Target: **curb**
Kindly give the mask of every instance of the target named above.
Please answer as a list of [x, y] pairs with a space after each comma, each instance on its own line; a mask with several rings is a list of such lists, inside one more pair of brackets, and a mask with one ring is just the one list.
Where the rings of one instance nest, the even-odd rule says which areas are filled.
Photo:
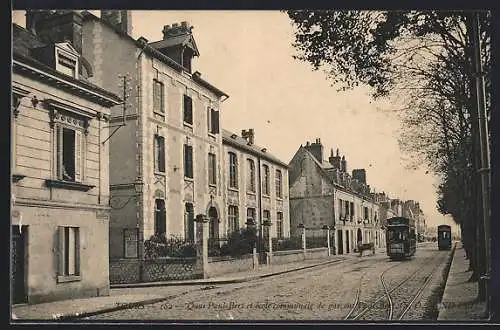
[[440, 315], [445, 311], [443, 301], [447, 300], [447, 296], [445, 300], [445, 297], [446, 287], [448, 283], [448, 279], [455, 257], [455, 252], [457, 247], [457, 243], [455, 243], [450, 254], [450, 256], [448, 260], [449, 264], [449, 267], [447, 264], [446, 276], [445, 283], [444, 281], [443, 293], [439, 301], [438, 306], [438, 314], [436, 320], [436, 321], [440, 321]]
[[339, 262], [345, 260], [345, 258], [336, 260], [332, 260], [320, 263], [287, 270], [269, 273], [253, 275], [242, 277], [230, 279], [223, 279], [219, 280], [215, 279], [197, 280], [188, 280], [180, 282], [174, 281], [151, 282], [147, 283], [125, 284], [117, 284], [109, 286], [112, 289], [135, 288], [147, 287], [170, 286], [197, 285], [221, 284], [225, 284], [240, 283], [250, 281], [255, 279], [268, 277], [283, 274], [290, 272], [297, 271], [310, 268], [332, 263]]
[[[172, 295], [165, 297], [149, 299], [135, 302], [120, 304], [116, 306], [105, 308], [95, 311], [88, 312], [74, 313], [59, 316], [56, 320], [65, 320], [80, 319], [86, 317], [107, 313], [146, 305], [153, 304], [171, 299], [176, 298], [191, 292], [198, 291], [199, 289], [188, 291], [180, 294]], [[271, 273], [250, 276], [237, 279], [215, 281], [197, 282], [194, 284], [219, 284], [238, 283], [245, 282], [261, 278], [264, 278], [287, 273], [306, 269], [340, 262], [346, 260], [344, 259], [333, 260], [312, 265]], [[153, 286], [166, 286], [163, 284], [158, 285], [150, 285]]]

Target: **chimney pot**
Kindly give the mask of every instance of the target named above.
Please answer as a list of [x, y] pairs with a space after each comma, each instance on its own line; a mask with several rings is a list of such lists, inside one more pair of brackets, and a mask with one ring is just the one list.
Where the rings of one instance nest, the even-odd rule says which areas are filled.
[[175, 28], [179, 26], [179, 24], [177, 23], [173, 23], [172, 26], [172, 28]]

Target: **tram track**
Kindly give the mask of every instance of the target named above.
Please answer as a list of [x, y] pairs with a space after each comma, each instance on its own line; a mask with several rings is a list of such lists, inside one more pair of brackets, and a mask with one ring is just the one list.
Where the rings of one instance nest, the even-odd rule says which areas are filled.
[[[355, 310], [359, 307], [360, 301], [361, 290], [363, 275], [360, 279], [360, 281], [356, 295], [355, 301], [352, 307], [348, 313], [344, 318], [344, 320], [357, 320], [361, 317], [365, 315], [369, 312], [374, 310], [383, 299], [387, 299], [388, 303], [387, 312], [387, 319], [392, 320], [394, 312], [394, 303], [391, 294], [392, 293], [401, 287], [406, 283], [417, 276], [417, 274], [422, 270], [418, 268], [392, 288], [389, 287], [384, 277], [389, 271], [401, 265], [405, 265], [405, 263], [398, 263], [398, 264], [391, 266], [387, 268], [379, 275], [379, 279], [383, 287], [384, 293], [372, 301], [369, 305], [353, 316]], [[435, 262], [439, 257], [430, 258], [431, 262]], [[433, 269], [433, 273], [437, 267], [436, 265]], [[418, 297], [411, 303], [413, 304]], [[427, 282], [431, 280], [429, 277]], [[411, 304], [407, 309], [411, 308]], [[422, 288], [421, 292], [422, 291], [426, 288]]]

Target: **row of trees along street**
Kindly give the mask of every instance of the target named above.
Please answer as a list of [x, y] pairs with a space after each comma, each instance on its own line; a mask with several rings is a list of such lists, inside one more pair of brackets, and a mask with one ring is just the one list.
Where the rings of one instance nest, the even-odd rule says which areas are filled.
[[399, 140], [402, 151], [412, 156], [413, 162], [409, 161], [408, 166], [415, 168], [421, 164], [426, 165], [439, 179], [437, 208], [441, 214], [450, 214], [461, 229], [463, 244], [473, 272], [470, 281], [479, 281], [479, 300], [486, 301], [490, 312], [489, 298], [493, 292], [489, 292], [488, 281], [482, 281], [490, 275], [490, 174], [489, 153], [490, 139], [489, 132], [491, 108], [491, 45], [492, 21], [490, 12], [450, 11], [318, 11], [303, 10], [286, 12], [295, 27], [295, 58], [310, 64], [314, 70], [323, 70], [332, 83], [341, 90], [351, 89], [359, 85], [370, 86], [372, 99], [389, 98], [402, 103], [401, 109], [396, 110], [403, 127]]

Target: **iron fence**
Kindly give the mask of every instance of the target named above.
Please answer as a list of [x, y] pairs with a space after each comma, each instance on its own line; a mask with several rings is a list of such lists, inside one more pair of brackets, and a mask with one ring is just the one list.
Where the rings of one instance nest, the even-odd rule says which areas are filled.
[[327, 247], [327, 233], [325, 232], [311, 232], [313, 233], [308, 233], [306, 236], [306, 248], [314, 248]]
[[302, 249], [302, 238], [300, 237], [295, 237], [291, 236], [293, 237], [282, 238], [284, 239], [273, 238], [272, 241], [272, 245], [273, 251], [281, 251], [294, 250], [298, 250]]
[[209, 257], [213, 257], [224, 256], [229, 254], [228, 249], [228, 241], [229, 241], [228, 237], [211, 237], [209, 238], [208, 239], [208, 255]]

